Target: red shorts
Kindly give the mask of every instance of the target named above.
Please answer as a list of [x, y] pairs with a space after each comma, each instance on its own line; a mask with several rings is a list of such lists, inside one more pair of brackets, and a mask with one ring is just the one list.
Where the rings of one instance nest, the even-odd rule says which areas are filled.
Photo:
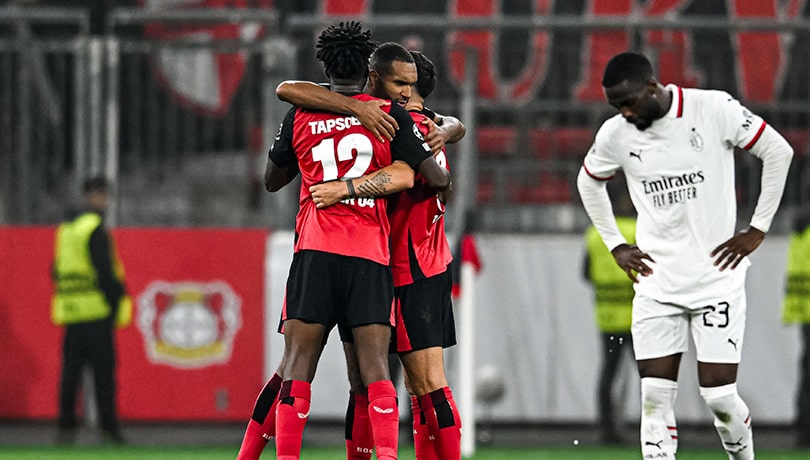
[[393, 326], [393, 282], [390, 267], [365, 259], [309, 250], [304, 250], [294, 254], [287, 283], [285, 303], [282, 315], [282, 322], [289, 319], [296, 319], [311, 323], [324, 324], [330, 331], [336, 324], [340, 328], [342, 341], [352, 337], [344, 337], [352, 328], [369, 324], [385, 324]]
[[452, 285], [452, 275], [448, 270], [442, 273], [429, 278], [418, 280], [411, 284], [395, 288], [396, 307], [396, 323], [391, 352], [403, 353], [428, 348], [439, 346], [446, 349], [456, 344], [455, 328], [451, 297]]

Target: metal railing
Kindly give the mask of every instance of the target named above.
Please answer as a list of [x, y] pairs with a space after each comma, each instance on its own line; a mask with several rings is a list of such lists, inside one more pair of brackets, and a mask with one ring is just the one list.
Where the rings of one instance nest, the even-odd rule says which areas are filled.
[[[4, 33], [0, 34], [0, 113], [0, 164], [0, 221], [34, 223], [50, 220], [62, 213], [60, 207], [53, 204], [70, 189], [70, 178], [65, 177], [64, 172], [69, 168], [70, 154], [82, 141], [79, 134], [82, 115], [87, 107], [83, 97], [70, 98], [69, 94], [81, 94], [80, 89], [84, 79], [78, 63], [89, 33], [89, 13], [81, 9], [44, 9], [22, 8], [13, 5], [0, 8], [0, 25]], [[58, 30], [59, 36], [43, 33], [43, 29]]]
[[[575, 190], [575, 177], [588, 146], [578, 145], [575, 151], [555, 143], [540, 145], [532, 138], [547, 131], [588, 130], [593, 134], [604, 120], [616, 112], [601, 98], [578, 98], [576, 86], [583, 83], [589, 60], [596, 61], [585, 48], [593, 33], [626, 33], [628, 48], [644, 51], [656, 64], [679, 53], [700, 73], [698, 82], [674, 82], [684, 85], [728, 90], [782, 132], [789, 134], [797, 154], [774, 230], [786, 231], [793, 211], [810, 203], [810, 146], [805, 135], [810, 121], [810, 87], [801, 66], [810, 38], [810, 22], [806, 19], [731, 18], [723, 16], [655, 16], [507, 15], [479, 18], [402, 13], [369, 15], [362, 20], [379, 41], [417, 42], [439, 67], [440, 81], [427, 104], [439, 111], [459, 116], [462, 105], [472, 104], [478, 130], [469, 132], [479, 144], [479, 154], [471, 156], [477, 161], [477, 190], [469, 204], [479, 229], [493, 231], [580, 231], [587, 224]], [[523, 98], [482, 97], [480, 92], [473, 101], [465, 101], [461, 90], [468, 82], [460, 76], [455, 48], [458, 33], [491, 33], [494, 46], [488, 49], [491, 66], [511, 68], [500, 82], [507, 88], [531, 58], [532, 34], [545, 33], [546, 74], [533, 93]], [[778, 34], [786, 74], [777, 85], [778, 96], [770, 101], [745, 99], [740, 58], [747, 51], [735, 44], [743, 33]], [[746, 155], [738, 155], [739, 210], [741, 221], [751, 215], [759, 192], [759, 162]], [[331, 23], [354, 18], [313, 14], [288, 14], [285, 31], [303, 45], [300, 52], [306, 53], [314, 35], [313, 31]], [[510, 138], [495, 152], [480, 138], [492, 128], [509, 132]], [[309, 78], [319, 78], [314, 59], [301, 58], [300, 73]], [[458, 155], [455, 167], [471, 158], [465, 152]], [[672, 37], [683, 32], [683, 43]], [[654, 34], [670, 34], [663, 38]]]
[[[105, 173], [121, 186], [113, 219], [121, 225], [261, 225], [290, 228], [297, 204], [295, 186], [275, 195], [265, 194], [260, 182], [267, 149], [287, 106], [277, 101], [273, 89], [285, 78], [323, 80], [322, 72], [313, 56], [314, 38], [324, 24], [354, 18], [245, 9], [153, 11], [140, 9], [113, 9], [106, 17], [103, 36], [89, 36], [89, 16], [85, 10], [0, 9], [0, 62], [0, 104], [10, 109], [0, 114], [0, 126], [8, 135], [0, 138], [0, 154], [5, 158], [0, 189], [0, 222], [43, 223], [52, 221], [88, 174]], [[455, 177], [456, 203], [449, 209], [448, 226], [454, 236], [465, 226], [465, 216], [473, 215], [480, 231], [580, 231], [587, 222], [578, 202], [573, 180], [587, 146], [587, 137], [614, 111], [600, 98], [578, 96], [593, 57], [584, 51], [594, 33], [624, 32], [629, 47], [642, 50], [658, 63], [680, 52], [697, 73], [695, 86], [721, 88], [743, 96], [735, 33], [778, 34], [786, 65], [772, 100], [741, 100], [790, 137], [797, 152], [776, 229], [783, 231], [792, 211], [810, 202], [810, 127], [810, 85], [800, 65], [810, 46], [810, 21], [690, 16], [687, 21], [677, 17], [502, 16], [497, 18], [452, 18], [445, 15], [373, 14], [362, 19], [378, 41], [416, 41], [440, 69], [437, 88], [427, 104], [441, 113], [456, 115], [469, 127], [466, 139], [449, 149]], [[751, 214], [759, 188], [759, 162], [739, 155], [740, 217]], [[493, 47], [484, 51], [474, 43], [454, 40], [459, 33], [491, 32]], [[37, 35], [37, 24], [63, 24], [69, 38]], [[533, 76], [521, 74], [531, 62], [533, 51], [545, 60]], [[657, 31], [684, 35], [684, 42], [652, 39]], [[511, 94], [517, 79], [524, 78], [532, 86], [528, 92]], [[537, 33], [544, 33], [542, 45], [532, 42]]]
[[[261, 160], [268, 140], [272, 138], [285, 110], [275, 99], [273, 91], [281, 79], [292, 77], [292, 57], [295, 47], [278, 36], [277, 12], [271, 10], [241, 9], [155, 11], [136, 9], [114, 9], [108, 17], [107, 35], [115, 46], [109, 50], [114, 57], [109, 76], [108, 127], [107, 162], [120, 161], [121, 169], [132, 189], [149, 188], [157, 193], [143, 195], [136, 201], [124, 199], [116, 216], [121, 224], [136, 224], [146, 220], [168, 225], [267, 225], [267, 214], [292, 222], [295, 202], [277, 197], [264, 199], [265, 194], [259, 193]], [[109, 168], [109, 175], [116, 177], [118, 173], [117, 165]], [[167, 194], [175, 198], [168, 207], [164, 198]]]

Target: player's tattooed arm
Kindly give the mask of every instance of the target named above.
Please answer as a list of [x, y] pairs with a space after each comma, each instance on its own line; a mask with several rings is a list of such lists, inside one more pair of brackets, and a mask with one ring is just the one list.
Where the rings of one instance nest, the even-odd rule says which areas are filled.
[[388, 189], [392, 186], [393, 178], [388, 172], [382, 171], [380, 173], [374, 174], [368, 179], [355, 187], [350, 180], [347, 184], [347, 190], [350, 186], [355, 188], [355, 194], [359, 197], [366, 197], [383, 196], [390, 193]]
[[415, 174], [413, 170], [405, 163], [401, 161], [395, 161], [394, 163], [370, 174], [357, 178], [345, 181], [333, 181], [312, 185], [309, 190], [317, 208], [324, 208], [346, 199], [386, 196], [413, 187]]

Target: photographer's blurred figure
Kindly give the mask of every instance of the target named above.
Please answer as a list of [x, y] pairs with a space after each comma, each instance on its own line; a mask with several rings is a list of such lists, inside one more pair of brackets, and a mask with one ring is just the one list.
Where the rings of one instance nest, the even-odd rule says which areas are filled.
[[787, 273], [787, 283], [783, 311], [783, 319], [785, 323], [801, 325], [802, 353], [799, 372], [800, 377], [796, 395], [796, 418], [795, 423], [797, 447], [810, 448], [810, 211], [804, 211], [794, 220], [794, 227], [790, 238]]
[[133, 308], [124, 287], [124, 271], [111, 236], [104, 227], [103, 217], [108, 201], [108, 183], [103, 177], [93, 177], [83, 183], [84, 208], [78, 211], [69, 211], [65, 219], [56, 231], [54, 259], [52, 273], [55, 286], [52, 302], [52, 319], [55, 324], [65, 326], [62, 370], [60, 386], [60, 409], [58, 423], [59, 433], [57, 442], [70, 443], [74, 441], [79, 426], [76, 414], [76, 399], [84, 368], [87, 364], [93, 372], [95, 396], [104, 441], [119, 444], [124, 442], [119, 429], [115, 401], [116, 397], [114, 329], [129, 324]]

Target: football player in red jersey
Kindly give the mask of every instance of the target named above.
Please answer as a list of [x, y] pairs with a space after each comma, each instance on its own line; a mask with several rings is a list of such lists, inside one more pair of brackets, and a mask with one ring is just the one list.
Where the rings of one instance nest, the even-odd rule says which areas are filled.
[[[392, 267], [397, 305], [395, 348], [405, 369], [406, 386], [411, 396], [414, 439], [417, 459], [461, 459], [461, 425], [459, 414], [446, 378], [442, 349], [456, 344], [451, 298], [452, 281], [448, 266], [452, 258], [444, 227], [444, 197], [417, 176], [415, 187], [390, 197], [388, 210], [391, 227]], [[422, 54], [416, 51], [412, 53], [419, 78], [405, 106], [425, 136], [431, 130], [436, 130], [436, 120], [445, 127], [442, 138], [455, 142], [466, 134], [463, 125], [453, 118], [439, 116], [424, 107], [424, 99], [431, 94], [435, 86], [436, 70], [434, 64]], [[371, 438], [362, 415], [362, 395], [354, 391], [347, 413], [347, 458], [351, 460], [371, 459]], [[337, 184], [323, 183], [310, 190], [321, 206], [328, 206], [346, 198], [345, 189]], [[438, 164], [447, 167], [447, 161], [442, 142], [436, 157]], [[383, 77], [378, 84], [385, 86], [387, 78]]]
[[[265, 180], [268, 191], [275, 191], [286, 185], [300, 172], [302, 179], [299, 210], [296, 220], [295, 252], [288, 279], [283, 321], [285, 337], [285, 355], [282, 372], [283, 378], [276, 411], [276, 449], [279, 460], [300, 458], [302, 436], [309, 412], [312, 381], [325, 338], [332, 327], [337, 325], [343, 341], [354, 341], [357, 373], [368, 390], [369, 412], [378, 459], [397, 459], [398, 417], [395, 388], [389, 377], [387, 354], [393, 319], [393, 289], [389, 263], [389, 227], [386, 211], [386, 200], [362, 196], [363, 186], [371, 184], [377, 192], [388, 193], [407, 188], [414, 179], [399, 181], [398, 176], [378, 171], [398, 159], [427, 177], [441, 190], [449, 187], [449, 173], [438, 165], [406, 112], [395, 104], [382, 107], [403, 129], [389, 142], [381, 142], [354, 117], [294, 107], [287, 114], [269, 156]], [[323, 64], [333, 90], [366, 102], [373, 98], [360, 92], [368, 74], [367, 62], [373, 47], [369, 31], [363, 31], [357, 22], [328, 28], [318, 39], [316, 56]], [[318, 209], [308, 189], [315, 184], [340, 179], [347, 190], [348, 199], [327, 209]], [[358, 177], [373, 172], [377, 181], [352, 181]], [[411, 80], [416, 81], [415, 68]]]
[[[253, 460], [258, 459], [267, 441], [276, 435], [275, 415], [286, 363], [286, 353], [276, 372], [265, 384], [258, 396], [237, 457], [240, 460]], [[412, 186], [414, 173], [410, 166], [401, 161], [396, 162], [361, 179], [335, 183], [343, 187], [349, 200], [353, 192], [358, 198], [383, 195]], [[389, 115], [391, 101], [371, 98], [356, 98], [339, 96], [338, 102], [343, 105], [333, 108], [336, 112], [355, 113], [358, 120], [370, 129], [378, 141], [392, 140], [399, 126], [394, 118]], [[409, 97], [411, 86], [417, 79], [415, 67], [406, 65], [397, 65], [397, 78], [391, 78], [391, 84], [387, 85], [388, 92], [383, 96], [396, 98]], [[297, 173], [297, 169], [290, 168], [285, 172], [278, 169], [266, 171], [281, 176], [271, 181], [268, 177], [268, 188], [273, 184], [271, 191], [289, 182]], [[392, 53], [412, 59], [408, 51], [396, 45], [383, 47], [383, 54]], [[354, 376], [357, 367], [351, 346], [347, 346], [348, 353]], [[433, 161], [420, 165], [420, 169], [429, 165], [441, 172], [441, 168]], [[433, 174], [441, 188], [445, 176], [441, 174]], [[367, 410], [368, 406], [364, 387], [361, 394], [366, 404], [357, 407]], [[311, 84], [329, 95], [338, 94], [317, 85]], [[364, 417], [367, 421], [369, 415], [358, 413], [358, 418]], [[373, 448], [373, 440], [366, 449], [370, 452]], [[312, 197], [316, 207], [320, 206], [317, 199]], [[382, 85], [377, 85], [378, 91], [383, 89]], [[298, 107], [307, 107], [305, 102]], [[341, 116], [342, 124], [347, 119]], [[318, 129], [317, 123], [312, 129]], [[269, 168], [275, 165], [268, 163]]]
[[[416, 457], [421, 460], [461, 460], [461, 419], [445, 374], [442, 349], [456, 345], [455, 327], [451, 300], [452, 280], [448, 267], [453, 257], [446, 237], [444, 218], [446, 197], [426, 185], [421, 176], [417, 176], [414, 187], [393, 196], [389, 203], [389, 217], [392, 227], [392, 268], [397, 306], [395, 336], [396, 350], [403, 365], [406, 384], [411, 400]], [[424, 101], [432, 92], [435, 86], [436, 70], [434, 64], [420, 52], [412, 51], [417, 67], [418, 79], [406, 108], [426, 136], [437, 115], [424, 107]], [[446, 154], [443, 147], [435, 156], [439, 164], [448, 168]], [[465, 134], [463, 124], [448, 139], [454, 143]], [[444, 126], [446, 116], [439, 119]]]

